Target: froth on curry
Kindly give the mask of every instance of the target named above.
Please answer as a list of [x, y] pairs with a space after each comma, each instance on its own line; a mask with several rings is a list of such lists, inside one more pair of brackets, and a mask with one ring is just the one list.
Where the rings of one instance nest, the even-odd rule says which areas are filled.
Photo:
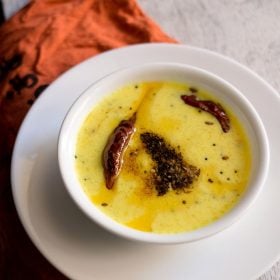
[[249, 179], [251, 163], [250, 145], [242, 125], [231, 110], [214, 97], [212, 93], [190, 85], [165, 82], [145, 82], [137, 84], [131, 84], [117, 90], [102, 100], [90, 113], [80, 128], [77, 140], [75, 158], [77, 175], [86, 194], [95, 205], [114, 220], [129, 227], [142, 231], [160, 233], [176, 233], [194, 230], [217, 220], [231, 209], [238, 201], [245, 190]]

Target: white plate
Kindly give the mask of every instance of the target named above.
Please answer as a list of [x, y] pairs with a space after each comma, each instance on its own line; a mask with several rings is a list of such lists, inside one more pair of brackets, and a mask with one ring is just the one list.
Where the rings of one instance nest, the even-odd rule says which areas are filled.
[[[250, 70], [230, 59], [206, 50], [180, 45], [158, 44], [144, 44], [111, 51], [88, 60], [70, 70], [53, 83], [35, 103], [24, 121], [17, 138], [12, 161], [12, 183], [14, 200], [21, 220], [30, 238], [46, 258], [56, 267], [72, 279], [162, 279], [189, 279], [242, 280], [255, 279], [280, 257], [280, 208], [279, 203], [280, 191], [279, 178], [280, 132], [280, 98], [276, 91]], [[64, 116], [71, 105], [81, 92], [97, 79], [119, 68], [142, 63], [155, 61], [178, 62], [193, 65], [210, 71], [219, 75], [241, 90], [256, 108], [266, 127], [270, 143], [271, 159], [269, 175], [264, 190], [258, 200], [242, 219], [227, 230], [212, 237], [191, 244], [162, 246], [137, 243], [119, 238], [109, 233], [90, 221], [74, 204], [64, 188], [58, 169], [56, 150], [58, 132]]]

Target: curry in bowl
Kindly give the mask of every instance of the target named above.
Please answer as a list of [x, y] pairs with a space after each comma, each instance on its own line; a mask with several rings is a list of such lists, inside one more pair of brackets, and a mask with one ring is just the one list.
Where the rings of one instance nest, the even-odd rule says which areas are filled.
[[225, 215], [235, 206], [246, 189], [250, 178], [252, 159], [249, 141], [242, 124], [232, 110], [215, 97], [213, 93], [189, 84], [166, 81], [149, 81], [138, 83], [131, 83], [116, 90], [100, 101], [87, 116], [79, 129], [74, 157], [76, 173], [82, 188], [93, 204], [118, 223], [140, 231], [164, 234], [179, 233], [195, 230], [211, 223]]

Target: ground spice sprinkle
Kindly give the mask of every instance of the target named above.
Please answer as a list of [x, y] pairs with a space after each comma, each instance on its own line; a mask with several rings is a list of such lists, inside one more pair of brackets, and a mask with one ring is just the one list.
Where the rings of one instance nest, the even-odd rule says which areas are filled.
[[200, 173], [200, 169], [185, 162], [181, 154], [172, 147], [161, 137], [153, 133], [148, 132], [140, 134], [140, 138], [144, 145], [148, 153], [152, 158], [155, 163], [152, 174], [156, 190], [159, 196], [163, 195], [167, 193], [169, 189], [178, 190], [183, 190], [190, 187], [194, 180], [198, 177]]

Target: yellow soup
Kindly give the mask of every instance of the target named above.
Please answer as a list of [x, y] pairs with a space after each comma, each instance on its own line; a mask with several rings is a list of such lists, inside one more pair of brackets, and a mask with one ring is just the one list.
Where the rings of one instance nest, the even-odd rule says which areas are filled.
[[[235, 205], [246, 188], [250, 173], [251, 158], [250, 149], [247, 137], [239, 121], [229, 109], [223, 105], [230, 119], [230, 130], [226, 133], [221, 129], [221, 125], [214, 116], [209, 113], [185, 104], [181, 98], [182, 94], [193, 94], [188, 85], [169, 82], [146, 82], [135, 85], [129, 85], [117, 90], [100, 102], [92, 111], [81, 126], [78, 136], [75, 156], [77, 175], [84, 190], [93, 203], [102, 211], [119, 223], [142, 231], [160, 233], [175, 233], [193, 230], [215, 221], [227, 212]], [[181, 191], [169, 190], [165, 195], [158, 195], [151, 179], [154, 163], [140, 139], [140, 135], [146, 132], [151, 132], [160, 136], [172, 147], [179, 152], [187, 163], [200, 169], [200, 174], [190, 187]], [[106, 189], [102, 159], [103, 151], [108, 139], [121, 120], [129, 119], [137, 110], [137, 116], [135, 124], [136, 131], [132, 137], [124, 154], [122, 168], [112, 189]], [[194, 93], [200, 100], [210, 100], [217, 102], [210, 93], [200, 89]]]

